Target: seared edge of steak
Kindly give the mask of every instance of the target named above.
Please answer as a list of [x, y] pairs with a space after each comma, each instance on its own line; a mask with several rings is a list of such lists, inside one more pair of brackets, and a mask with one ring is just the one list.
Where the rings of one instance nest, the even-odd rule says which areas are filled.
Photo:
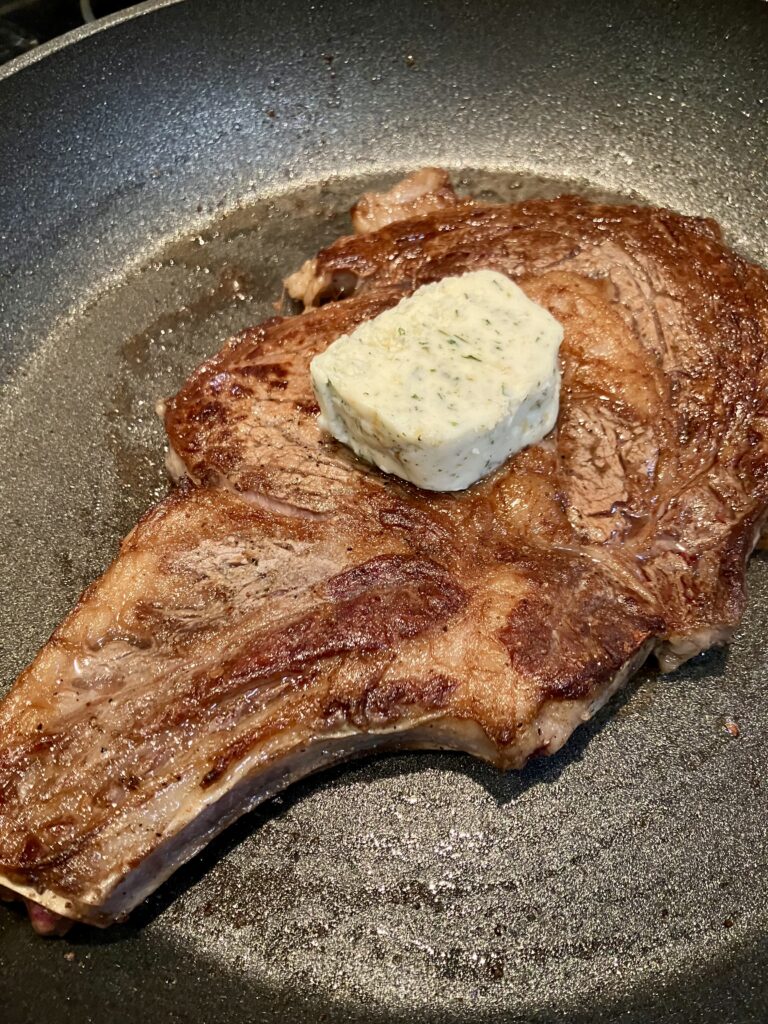
[[381, 193], [371, 192], [364, 194], [351, 209], [351, 217], [354, 230], [358, 234], [369, 234], [397, 221], [426, 217], [438, 210], [471, 205], [473, 201], [467, 198], [460, 198], [456, 193], [447, 172], [443, 168], [427, 167], [414, 172], [399, 181], [389, 190]]
[[[358, 235], [368, 235], [396, 222], [414, 218], [422, 218], [440, 210], [471, 207], [474, 201], [457, 195], [446, 171], [440, 168], [430, 167], [413, 172], [384, 192], [365, 193], [351, 209], [352, 226]], [[284, 284], [288, 295], [308, 307], [348, 296], [354, 291], [357, 281], [355, 274], [343, 269], [327, 272], [319, 270], [317, 258], [310, 258], [296, 271], [285, 279]]]
[[[653, 645], [649, 641], [590, 699], [570, 701], [551, 700], [544, 705], [536, 720], [529, 724], [523, 741], [517, 745], [509, 764], [499, 757], [499, 749], [473, 720], [438, 717], [409, 728], [359, 733], [350, 728], [340, 735], [319, 736], [291, 750], [279, 754], [275, 762], [260, 766], [234, 784], [223, 782], [202, 807], [195, 805], [187, 823], [122, 878], [117, 878], [107, 899], [97, 903], [75, 897], [67, 898], [54, 891], [24, 884], [0, 872], [0, 885], [6, 888], [6, 898], [19, 897], [30, 902], [32, 925], [43, 935], [65, 934], [67, 922], [75, 921], [105, 927], [126, 918], [129, 913], [180, 867], [192, 858], [230, 824], [295, 781], [329, 766], [370, 753], [409, 750], [448, 750], [464, 752], [505, 768], [521, 768], [533, 754], [551, 754], [559, 750], [577, 727], [590, 719], [625, 683], [645, 661]], [[53, 917], [37, 913], [38, 906], [47, 909]]]

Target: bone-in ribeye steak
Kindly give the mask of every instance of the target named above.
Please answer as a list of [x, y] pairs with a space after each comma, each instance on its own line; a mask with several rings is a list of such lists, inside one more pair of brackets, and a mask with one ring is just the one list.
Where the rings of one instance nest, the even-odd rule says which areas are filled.
[[[91, 587], [0, 705], [0, 886], [27, 899], [40, 930], [53, 930], [56, 915], [105, 925], [123, 916], [230, 821], [292, 780], [332, 760], [375, 748], [442, 747], [465, 749], [504, 768], [521, 766], [531, 755], [556, 751], [653, 650], [665, 669], [730, 635], [745, 606], [744, 567], [764, 525], [768, 503], [768, 277], [724, 247], [716, 224], [653, 208], [596, 205], [574, 197], [509, 205], [480, 204], [456, 197], [442, 171], [414, 174], [386, 196], [366, 197], [352, 214], [358, 235], [338, 240], [288, 280], [289, 290], [309, 307], [303, 314], [272, 319], [239, 335], [196, 371], [164, 410], [172, 472], [183, 482], [130, 533], [109, 571]], [[554, 433], [463, 494], [425, 493], [368, 467], [319, 430], [307, 366], [314, 353], [426, 282], [482, 266], [507, 273], [564, 325], [561, 408]]]

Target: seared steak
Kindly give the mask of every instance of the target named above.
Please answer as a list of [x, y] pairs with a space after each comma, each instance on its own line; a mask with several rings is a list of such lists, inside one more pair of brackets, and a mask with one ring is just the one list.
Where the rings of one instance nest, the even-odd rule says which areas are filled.
[[[386, 197], [369, 197], [357, 207], [358, 236], [338, 240], [288, 282], [312, 309], [247, 330], [196, 371], [164, 408], [172, 472], [184, 482], [128, 536], [115, 563], [90, 589], [0, 706], [0, 885], [66, 917], [105, 925], [125, 914], [227, 823], [293, 779], [337, 758], [380, 747], [463, 748], [506, 769], [559, 748], [653, 650], [666, 669], [730, 634], [744, 609], [744, 569], [768, 511], [768, 276], [726, 249], [714, 223], [651, 208], [598, 206], [573, 197], [501, 207], [457, 199], [438, 171]], [[445, 495], [424, 492], [364, 465], [319, 430], [307, 366], [314, 353], [427, 281], [481, 267], [505, 272], [563, 323], [561, 411], [555, 432], [464, 493]]]

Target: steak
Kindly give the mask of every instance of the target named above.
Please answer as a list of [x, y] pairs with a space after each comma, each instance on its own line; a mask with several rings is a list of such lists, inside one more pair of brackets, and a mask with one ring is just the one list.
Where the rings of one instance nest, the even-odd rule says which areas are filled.
[[[273, 318], [231, 340], [161, 407], [170, 443], [169, 468], [179, 484], [127, 537], [110, 569], [90, 588], [0, 705], [0, 886], [30, 902], [39, 931], [55, 930], [58, 917], [105, 925], [120, 919], [231, 821], [300, 776], [331, 762], [374, 749], [449, 748], [467, 751], [506, 769], [559, 749], [576, 727], [595, 713], [653, 651], [665, 671], [731, 634], [745, 607], [745, 567], [768, 515], [768, 276], [727, 249], [714, 222], [651, 208], [592, 204], [574, 196], [509, 205], [481, 204], [455, 195], [443, 172], [428, 168], [384, 196], [365, 196], [353, 214], [359, 234], [337, 240], [286, 281], [289, 292], [307, 306], [300, 315]], [[483, 266], [507, 274], [563, 324], [561, 406], [555, 431], [464, 493], [434, 494], [380, 473], [320, 431], [307, 366], [316, 352], [426, 283]]]

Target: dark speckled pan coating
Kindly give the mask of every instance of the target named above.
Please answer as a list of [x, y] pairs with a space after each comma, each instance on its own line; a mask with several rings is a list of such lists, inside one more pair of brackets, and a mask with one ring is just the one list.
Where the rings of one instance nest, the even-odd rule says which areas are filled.
[[[119, 22], [20, 65], [0, 82], [0, 348], [2, 352], [0, 606], [0, 686], [11, 680], [163, 485], [161, 433], [151, 407], [228, 334], [268, 314], [282, 274], [346, 228], [342, 211], [363, 186], [427, 162], [495, 170], [468, 173], [466, 187], [506, 199], [529, 192], [552, 194], [562, 179], [591, 182], [591, 194], [630, 194], [719, 220], [739, 250], [768, 261], [768, 7], [762, 3], [547, 3], [397, 4], [303, 3], [189, 2]], [[766, 561], [758, 555], [750, 569], [751, 608], [733, 646], [662, 680], [646, 676], [553, 759], [506, 778], [464, 756], [422, 754], [383, 758], [301, 783], [234, 828], [166, 886], [124, 928], [45, 944], [12, 909], [0, 913], [3, 1021], [278, 1021], [763, 1022], [768, 1016], [766, 762]]]

